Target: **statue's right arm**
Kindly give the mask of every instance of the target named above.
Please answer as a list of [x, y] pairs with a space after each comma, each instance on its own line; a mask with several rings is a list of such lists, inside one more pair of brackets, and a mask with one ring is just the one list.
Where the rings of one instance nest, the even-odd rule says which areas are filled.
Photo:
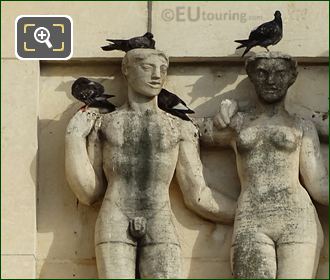
[[198, 126], [200, 135], [200, 142], [202, 146], [209, 147], [229, 147], [235, 134], [234, 133], [233, 129], [229, 128], [230, 127], [218, 128], [215, 124], [215, 120], [219, 117], [219, 113], [213, 118], [193, 118], [194, 123]]
[[232, 143], [232, 141], [235, 136], [235, 131], [230, 127], [231, 121], [233, 117], [237, 113], [238, 107], [238, 102], [232, 99], [225, 99], [220, 103], [219, 112], [212, 118], [194, 118], [194, 122], [196, 123], [199, 128], [200, 136], [200, 141], [203, 146], [212, 146], [229, 147]]
[[[93, 169], [99, 164], [99, 159], [93, 160], [93, 155], [89, 155], [87, 147], [87, 139], [94, 128], [96, 118], [96, 114], [87, 111], [87, 112], [78, 111], [70, 121], [66, 130], [65, 145], [65, 167], [67, 180], [71, 188], [81, 203], [88, 205], [90, 205], [97, 201], [104, 193], [105, 189], [104, 181], [102, 175], [102, 171]], [[95, 151], [97, 156], [99, 150], [96, 146]], [[97, 140], [94, 144], [98, 145]]]
[[211, 188], [206, 184], [203, 172], [203, 166], [199, 154], [199, 150], [197, 130], [191, 122], [183, 122], [181, 129], [181, 134], [182, 138], [180, 142], [178, 160], [176, 168], [176, 177], [181, 188], [184, 200], [186, 206], [200, 216], [204, 218], [212, 221], [230, 224], [233, 222], [237, 205], [236, 201], [216, 190]]

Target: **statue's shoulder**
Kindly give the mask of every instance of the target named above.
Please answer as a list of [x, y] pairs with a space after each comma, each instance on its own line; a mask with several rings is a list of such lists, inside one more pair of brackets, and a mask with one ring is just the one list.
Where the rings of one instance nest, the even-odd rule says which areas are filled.
[[198, 126], [195, 122], [191, 121], [184, 120], [178, 119], [180, 131], [181, 133], [181, 138], [184, 140], [197, 140], [199, 137], [199, 131]]
[[299, 130], [303, 132], [304, 130], [315, 129], [315, 126], [312, 120], [306, 119], [306, 118], [301, 116], [297, 114], [294, 114], [288, 113], [288, 115], [291, 121], [292, 127], [294, 127]]
[[125, 107], [120, 107], [115, 110], [111, 112], [103, 114], [102, 113], [102, 117], [105, 121], [118, 120], [118, 118], [120, 118], [126, 116], [128, 113]]
[[300, 130], [304, 133], [308, 131], [315, 131], [316, 129], [315, 125], [312, 120], [307, 119], [299, 116], [295, 116], [294, 118], [296, 126], [298, 126]]
[[123, 113], [122, 114], [121, 110], [115, 110], [115, 111], [103, 114], [102, 113], [100, 119], [99, 124], [99, 128], [100, 126], [101, 130], [105, 130], [108, 128], [113, 126], [116, 121], [119, 122], [117, 121], [123, 118], [121, 117]]

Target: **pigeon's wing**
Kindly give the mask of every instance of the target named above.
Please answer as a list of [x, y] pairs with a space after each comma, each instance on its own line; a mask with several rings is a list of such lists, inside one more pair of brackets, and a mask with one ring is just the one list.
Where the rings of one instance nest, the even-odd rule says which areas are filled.
[[190, 121], [189, 117], [185, 114], [193, 113], [195, 112], [187, 107], [185, 102], [177, 96], [174, 94], [170, 92], [163, 88], [158, 96], [158, 107], [164, 111], [165, 111], [184, 120]]
[[71, 92], [74, 97], [80, 101], [84, 102], [85, 101], [85, 97], [83, 93], [88, 87], [88, 85], [91, 81], [89, 79], [82, 77], [80, 77], [73, 83], [71, 88]]
[[95, 98], [89, 105], [89, 107], [91, 107], [102, 108], [107, 109], [108, 112], [111, 112], [115, 110], [116, 108], [116, 106], [108, 101], [108, 100], [104, 98], [98, 97], [99, 98]]
[[177, 110], [173, 110], [169, 109], [167, 112], [182, 119], [187, 121], [191, 121], [191, 119], [185, 114], [187, 113]]
[[163, 88], [158, 96], [158, 102], [160, 105], [161, 106], [165, 108], [171, 108], [175, 106], [179, 102], [179, 98], [174, 94], [170, 92]]
[[274, 21], [269, 21], [271, 22], [267, 22], [261, 25], [255, 29], [251, 31], [249, 38], [250, 41], [258, 41], [266, 39], [272, 37], [277, 26]]
[[121, 39], [106, 39], [106, 41], [108, 41], [114, 44], [116, 44], [120, 45], [128, 41], [129, 40]]
[[129, 44], [132, 49], [141, 48], [152, 48], [152, 44], [151, 40], [146, 37], [142, 36], [140, 37], [135, 37], [129, 40]]
[[188, 107], [185, 101], [184, 102], [181, 98], [174, 94], [170, 92], [166, 93], [169, 95], [171, 103], [170, 101], [170, 104], [171, 108], [178, 110], [185, 111], [187, 113], [194, 113], [194, 111], [189, 108]]
[[75, 85], [77, 86], [72, 86], [72, 88], [71, 92], [74, 97], [79, 100], [80, 100], [80, 95], [81, 89], [79, 85]]
[[153, 49], [155, 49], [155, 40], [151, 39], [150, 41], [151, 41], [150, 47]]
[[[178, 109], [181, 108], [180, 110], [184, 110], [185, 107], [187, 109], [185, 110], [190, 110], [187, 106], [185, 102], [183, 100], [173, 93], [170, 92], [165, 89], [162, 89], [158, 97], [159, 100], [165, 104], [169, 108], [174, 108], [177, 106]], [[182, 106], [179, 105], [181, 104]]]
[[97, 82], [93, 82], [93, 85], [91, 85], [93, 90], [95, 91], [96, 96], [100, 96], [104, 94], [105, 89], [104, 89], [103, 85]]

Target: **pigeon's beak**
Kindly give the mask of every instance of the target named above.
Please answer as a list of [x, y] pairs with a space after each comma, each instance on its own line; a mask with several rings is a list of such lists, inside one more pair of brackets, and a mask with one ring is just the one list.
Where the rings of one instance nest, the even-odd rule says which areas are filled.
[[95, 83], [93, 82], [89, 82], [88, 85], [95, 85]]

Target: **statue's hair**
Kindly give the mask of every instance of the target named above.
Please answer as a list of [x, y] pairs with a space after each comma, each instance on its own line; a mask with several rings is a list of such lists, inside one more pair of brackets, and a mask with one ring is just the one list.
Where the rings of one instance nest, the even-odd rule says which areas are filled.
[[250, 66], [254, 64], [258, 59], [282, 59], [288, 61], [293, 71], [294, 76], [296, 77], [298, 73], [297, 69], [298, 67], [297, 61], [291, 56], [290, 55], [279, 52], [263, 52], [253, 55], [246, 60], [245, 64], [246, 70], [249, 75], [250, 71]]
[[165, 53], [159, 50], [153, 49], [144, 49], [140, 48], [142, 49], [134, 49], [127, 52], [122, 61], [122, 71], [124, 74], [124, 70], [127, 68], [127, 64], [130, 62], [135, 62], [140, 60], [140, 61], [150, 56], [155, 55], [164, 58], [168, 66], [169, 64], [169, 59]]

